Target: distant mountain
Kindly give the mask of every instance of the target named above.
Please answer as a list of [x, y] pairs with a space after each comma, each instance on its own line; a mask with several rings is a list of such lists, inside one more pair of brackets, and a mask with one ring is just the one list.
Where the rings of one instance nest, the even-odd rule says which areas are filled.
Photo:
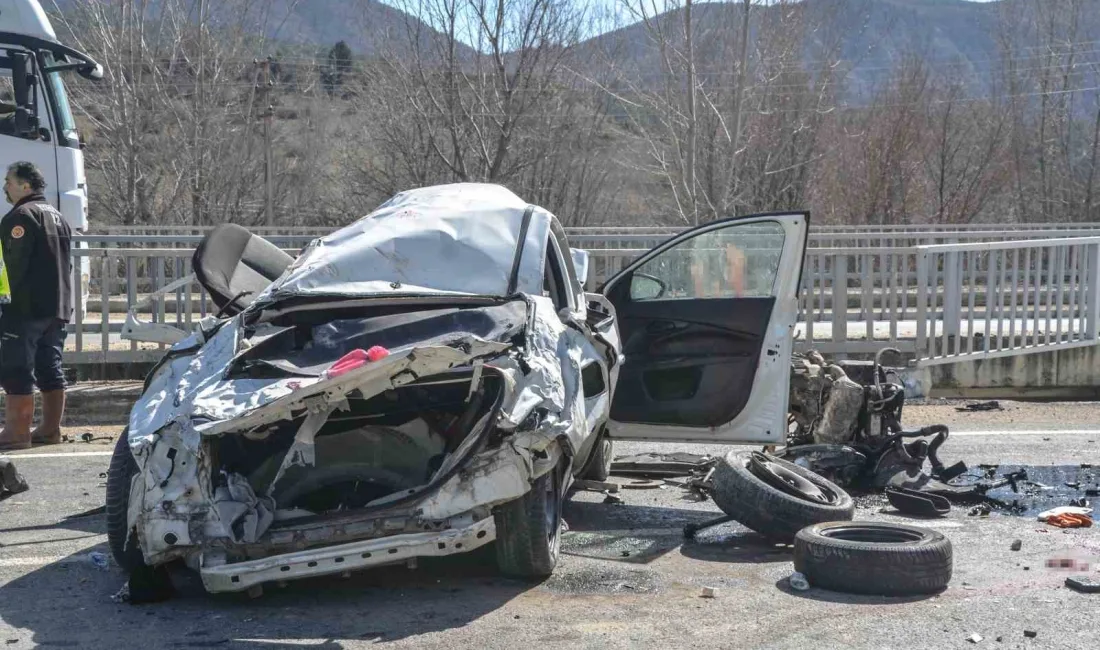
[[[933, 70], [964, 81], [973, 95], [987, 91], [991, 72], [999, 65], [999, 41], [1003, 17], [1025, 19], [1034, 12], [1035, 0], [998, 0], [991, 2], [971, 2], [963, 0], [805, 0], [796, 4], [754, 6], [751, 21], [752, 44], [785, 11], [787, 25], [800, 21], [804, 25], [802, 61], [812, 71], [818, 61], [841, 59], [841, 68], [847, 70], [848, 99], [859, 99], [884, 80], [911, 54], [923, 58]], [[741, 2], [696, 4], [693, 11], [697, 58], [702, 70], [730, 71], [741, 18]], [[610, 64], [632, 72], [662, 70], [661, 53], [652, 43], [645, 25], [636, 23], [592, 38], [581, 45], [586, 51], [582, 58], [593, 66]], [[1065, 42], [1090, 43], [1100, 40], [1100, 0], [1082, 0], [1081, 20], [1074, 35], [1063, 28]], [[683, 13], [680, 9], [660, 16], [653, 22], [674, 37], [682, 32]], [[1081, 49], [1089, 51], [1083, 61], [1100, 62], [1096, 45], [1081, 45]], [[1034, 68], [1038, 50], [1031, 49], [1031, 62], [1021, 66]], [[839, 42], [839, 52], [831, 46]]]
[[[838, 42], [842, 67], [847, 69], [848, 99], [857, 100], [890, 76], [900, 62], [913, 53], [920, 56], [936, 71], [948, 72], [965, 82], [973, 95], [987, 91], [991, 72], [999, 62], [999, 37], [1003, 15], [1013, 19], [1033, 14], [1037, 6], [1053, 7], [1055, 0], [995, 0], [987, 3], [962, 0], [805, 0], [797, 3], [756, 3], [751, 21], [754, 39], [783, 11], [804, 22], [802, 59], [812, 71], [814, 62], [836, 56], [829, 44]], [[439, 34], [395, 7], [376, 0], [271, 0], [270, 10], [262, 22], [267, 36], [284, 43], [311, 46], [324, 53], [337, 41], [346, 41], [356, 56], [373, 57], [387, 52], [399, 54], [408, 48], [407, 27], [420, 25], [423, 45]], [[577, 61], [597, 76], [610, 65], [629, 71], [657, 74], [662, 68], [660, 53], [647, 36], [645, 26], [637, 22], [583, 41]], [[697, 54], [702, 66], [729, 75], [741, 9], [740, 0], [695, 4]], [[1081, 18], [1076, 34], [1065, 33], [1066, 42], [1100, 43], [1100, 0], [1080, 0]], [[681, 33], [682, 9], [659, 16], [656, 20], [672, 34]], [[1100, 45], [1088, 47], [1085, 60], [1100, 68]], [[228, 12], [236, 4], [210, 0], [212, 11]], [[55, 0], [62, 10], [79, 0]], [[460, 55], [473, 52], [464, 46]], [[1032, 62], [1039, 52], [1032, 50]], [[147, 0], [154, 7], [158, 0]]]
[[282, 41], [330, 46], [339, 41], [347, 42], [356, 56], [374, 57], [389, 52], [399, 51], [407, 48], [410, 26], [419, 27], [426, 34], [434, 31], [399, 9], [375, 0], [298, 0], [273, 0], [272, 19], [286, 17], [286, 21], [269, 35]]
[[[269, 4], [251, 3], [248, 19], [255, 24], [257, 33], [286, 44], [313, 46], [323, 52], [339, 41], [347, 42], [356, 56], [374, 57], [384, 53], [397, 53], [408, 48], [409, 27], [421, 29], [421, 42], [426, 44], [435, 32], [417, 19], [394, 7], [375, 0], [270, 0]], [[224, 3], [220, 0], [209, 0], [208, 10], [215, 19], [221, 19], [231, 24], [240, 18], [233, 13], [238, 3]], [[52, 11], [54, 1], [64, 14], [82, 0], [43, 0], [43, 7]], [[155, 15], [158, 0], [147, 0], [149, 15]], [[262, 14], [260, 7], [267, 9]]]

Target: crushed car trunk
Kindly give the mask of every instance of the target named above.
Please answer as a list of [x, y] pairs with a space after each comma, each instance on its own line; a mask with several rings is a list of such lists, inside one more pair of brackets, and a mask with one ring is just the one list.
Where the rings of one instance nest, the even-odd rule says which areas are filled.
[[499, 377], [486, 374], [478, 386], [473, 386], [472, 370], [395, 388], [369, 398], [348, 395], [348, 410], [332, 412], [314, 435], [313, 462], [283, 465], [308, 417], [303, 415], [245, 434], [225, 434], [208, 443], [220, 473], [244, 476], [255, 493], [272, 497], [280, 512], [318, 515], [360, 509], [377, 500], [427, 484], [439, 470], [445, 459], [459, 448], [473, 430], [473, 425], [483, 418], [501, 390]]

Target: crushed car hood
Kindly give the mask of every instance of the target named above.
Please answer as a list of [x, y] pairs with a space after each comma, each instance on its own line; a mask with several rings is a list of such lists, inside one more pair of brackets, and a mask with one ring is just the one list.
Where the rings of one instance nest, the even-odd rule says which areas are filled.
[[461, 183], [411, 190], [398, 194], [366, 216], [348, 226], [311, 243], [286, 272], [255, 300], [261, 303], [302, 296], [459, 295], [506, 297], [517, 293], [540, 294], [546, 235], [550, 227], [549, 212], [528, 204], [507, 189], [498, 185]]

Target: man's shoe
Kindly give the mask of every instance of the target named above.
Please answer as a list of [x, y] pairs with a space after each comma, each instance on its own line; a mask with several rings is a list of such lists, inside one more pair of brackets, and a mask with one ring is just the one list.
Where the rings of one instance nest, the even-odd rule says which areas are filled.
[[42, 422], [31, 434], [32, 443], [38, 445], [46, 445], [59, 444], [61, 440], [61, 431], [60, 427], [64, 411], [65, 401], [65, 390], [45, 391], [41, 393], [42, 399]]
[[34, 413], [34, 399], [33, 395], [5, 395], [4, 427], [0, 434], [0, 451], [28, 449], [32, 445], [30, 429]]

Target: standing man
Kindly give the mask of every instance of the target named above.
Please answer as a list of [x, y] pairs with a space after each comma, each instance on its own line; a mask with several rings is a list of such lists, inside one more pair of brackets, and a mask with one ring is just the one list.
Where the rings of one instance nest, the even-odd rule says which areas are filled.
[[[0, 385], [5, 393], [4, 427], [0, 434], [0, 450], [29, 448], [32, 443], [55, 444], [60, 442], [60, 428], [65, 402], [65, 382], [62, 370], [62, 355], [67, 323], [72, 315], [71, 230], [59, 212], [42, 196], [46, 185], [43, 175], [31, 162], [16, 162], [7, 169], [4, 187], [6, 198], [14, 207], [0, 222], [0, 243], [10, 288], [10, 302], [0, 306]], [[34, 383], [41, 390], [43, 405], [42, 423], [34, 432], [30, 430], [34, 413]]]

